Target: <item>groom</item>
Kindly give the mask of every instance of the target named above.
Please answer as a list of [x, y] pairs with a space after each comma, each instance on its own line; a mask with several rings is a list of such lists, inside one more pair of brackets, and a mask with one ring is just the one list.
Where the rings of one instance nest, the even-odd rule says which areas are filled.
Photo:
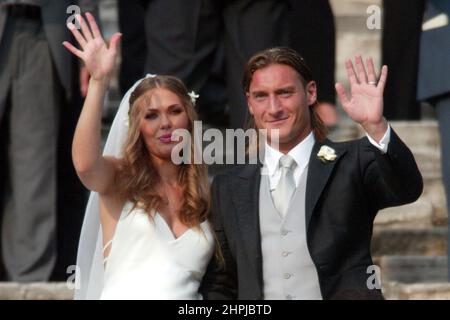
[[[201, 291], [205, 299], [383, 299], [381, 291], [368, 285], [373, 263], [370, 250], [373, 222], [378, 211], [386, 207], [402, 205], [414, 201], [421, 195], [423, 187], [422, 178], [411, 152], [390, 127], [383, 116], [383, 92], [387, 75], [387, 66], [383, 67], [377, 83], [372, 59], [368, 59], [365, 66], [361, 57], [356, 57], [356, 73], [350, 60], [345, 63], [351, 88], [351, 97], [347, 96], [341, 83], [336, 85], [336, 90], [346, 113], [364, 128], [367, 136], [359, 140], [337, 143], [327, 140], [323, 125], [314, 110], [317, 90], [308, 67], [298, 53], [288, 48], [273, 48], [261, 52], [252, 57], [246, 65], [243, 83], [250, 113], [257, 129], [267, 129], [269, 134], [264, 150], [263, 166], [251, 164], [238, 166], [216, 176], [212, 188], [213, 205], [212, 220], [221, 250], [221, 258], [212, 259], [203, 281]], [[271, 146], [271, 132], [278, 128], [279, 139], [278, 148]]]

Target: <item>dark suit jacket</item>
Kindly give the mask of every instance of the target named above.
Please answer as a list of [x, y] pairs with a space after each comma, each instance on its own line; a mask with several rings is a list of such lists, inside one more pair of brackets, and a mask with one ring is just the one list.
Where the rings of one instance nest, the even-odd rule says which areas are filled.
[[[305, 209], [307, 232], [307, 242], [311, 257], [317, 269], [323, 299], [356, 298], [383, 298], [380, 290], [368, 290], [366, 283], [368, 278], [367, 267], [373, 264], [370, 248], [374, 218], [379, 210], [387, 207], [402, 205], [414, 201], [421, 195], [423, 188], [422, 178], [411, 152], [392, 129], [391, 136], [387, 154], [383, 154], [370, 143], [367, 138], [341, 143], [335, 143], [328, 140], [323, 143], [316, 142], [310, 158], [307, 180]], [[234, 168], [215, 177], [212, 188], [213, 206], [212, 219], [217, 237], [225, 260], [224, 268], [220, 267], [215, 258], [211, 261], [202, 283], [201, 291], [205, 299], [263, 299], [263, 282], [262, 259], [259, 218], [260, 165], [242, 165]], [[336, 150], [337, 158], [334, 162], [322, 163], [316, 156], [320, 148], [324, 143]]]
[[[421, 36], [420, 53], [417, 90], [417, 96], [418, 100], [424, 100], [439, 96], [444, 94], [450, 92], [450, 24], [422, 32]], [[443, 13], [450, 17], [450, 2], [446, 0], [429, 0], [427, 4], [424, 16], [424, 22]]]

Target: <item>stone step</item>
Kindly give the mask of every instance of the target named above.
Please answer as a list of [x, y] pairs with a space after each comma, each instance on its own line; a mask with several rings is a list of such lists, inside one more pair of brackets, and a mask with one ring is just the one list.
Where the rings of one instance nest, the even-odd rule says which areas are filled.
[[[422, 120], [420, 121], [389, 121], [389, 123], [402, 140], [406, 143], [409, 148], [414, 149], [418, 148], [419, 150], [428, 148], [432, 150], [438, 150], [440, 145], [440, 139], [437, 120]], [[345, 118], [339, 124], [336, 131], [331, 135], [335, 140], [340, 141], [344, 139], [356, 139], [365, 136], [364, 131], [361, 126], [353, 122], [352, 120]]]
[[5, 282], [0, 282], [0, 300], [69, 300], [73, 299], [73, 290], [70, 289], [65, 282], [49, 282], [27, 283]]
[[433, 180], [425, 180], [424, 187], [424, 191], [421, 197], [425, 199], [431, 203], [433, 207], [433, 218], [432, 218], [434, 226], [443, 226], [448, 227], [447, 199], [446, 198], [443, 183], [441, 179], [435, 179]]
[[381, 268], [381, 282], [395, 282], [412, 284], [413, 283], [440, 283], [447, 282], [448, 278], [447, 265], [447, 256], [436, 256], [432, 257], [420, 256], [384, 256], [373, 261]]
[[419, 121], [391, 121], [390, 123], [393, 128], [396, 132], [407, 145], [413, 149], [417, 147], [428, 147], [431, 149], [439, 149], [440, 143], [440, 139], [438, 125], [437, 121], [433, 120], [423, 120]]
[[336, 19], [342, 18], [357, 17], [364, 17], [367, 15], [366, 11], [369, 6], [373, 5], [377, 5], [381, 7], [381, 0], [329, 0], [332, 7], [334, 15], [335, 15]]
[[400, 255], [406, 256], [410, 255], [431, 256], [447, 255], [448, 228], [444, 227], [435, 227], [437, 228], [421, 229], [396, 229], [374, 230], [371, 247], [373, 256]]
[[[423, 120], [419, 121], [389, 121], [389, 123], [402, 140], [406, 143], [406, 145], [412, 149], [419, 148], [425, 148], [427, 147], [433, 150], [439, 149], [440, 143], [440, 138], [438, 129], [438, 125], [437, 121], [433, 120]], [[357, 134], [358, 137], [364, 136], [364, 132], [361, 126], [354, 124], [358, 129], [359, 132]]]
[[[390, 124], [395, 131], [399, 136], [411, 150], [414, 155], [419, 168], [425, 180], [441, 179], [442, 175], [441, 170], [440, 138], [438, 128], [438, 123], [433, 120], [425, 120], [421, 121], [390, 121]], [[355, 136], [347, 138], [356, 138], [363, 137], [365, 134], [361, 126], [349, 123], [343, 127], [343, 132], [355, 132]], [[352, 125], [356, 126], [353, 130], [347, 127]]]
[[361, 54], [366, 57], [370, 56], [373, 57], [375, 66], [378, 69], [381, 63], [381, 56], [380, 52], [381, 40], [381, 30], [371, 30], [367, 28], [367, 8], [372, 5], [380, 5], [382, 0], [330, 0], [335, 18], [336, 40], [335, 75], [336, 81], [347, 85], [348, 81], [344, 64], [345, 59], [352, 58], [357, 54]]
[[426, 283], [406, 284], [394, 282], [387, 282], [383, 284], [383, 289], [384, 295], [387, 300], [450, 300], [450, 283], [446, 282], [438, 283]]
[[[337, 20], [336, 54], [335, 61], [335, 81], [342, 83], [346, 87], [348, 93], [349, 84], [345, 67], [345, 59], [353, 59], [357, 55], [362, 55], [364, 58], [372, 56], [376, 70], [379, 70], [381, 66], [381, 57], [380, 53], [381, 35], [377, 30], [369, 33], [361, 33], [357, 32], [355, 26], [360, 26], [359, 30], [366, 29], [366, 18], [359, 18], [355, 19], [346, 19], [341, 22]], [[348, 32], [344, 32], [346, 28]]]
[[[65, 283], [35, 283], [23, 284], [4, 282], [0, 282], [0, 300], [73, 300], [73, 291], [67, 287]], [[385, 298], [389, 300], [411, 300], [415, 299], [428, 300], [433, 300], [450, 299], [450, 283], [443, 281], [439, 283], [421, 283], [409, 284], [390, 281], [386, 281], [382, 278], [382, 288]]]
[[440, 151], [439, 147], [435, 148], [423, 147], [412, 147], [410, 148], [414, 155], [415, 160], [422, 175], [424, 180], [430, 180], [442, 179], [441, 162]]
[[402, 206], [388, 208], [380, 211], [377, 215], [374, 221], [374, 226], [375, 230], [380, 229], [394, 229], [417, 228], [421, 229], [424, 228], [431, 228], [433, 225], [433, 206], [431, 202], [424, 197], [420, 197], [416, 202]]

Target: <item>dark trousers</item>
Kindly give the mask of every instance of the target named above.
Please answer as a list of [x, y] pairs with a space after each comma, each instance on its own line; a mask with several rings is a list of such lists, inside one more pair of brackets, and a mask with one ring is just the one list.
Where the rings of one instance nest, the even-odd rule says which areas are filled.
[[27, 18], [8, 17], [0, 47], [0, 100], [1, 140], [4, 164], [2, 168], [2, 224], [1, 234], [2, 248], [2, 258], [6, 274], [6, 280], [23, 282], [48, 280], [53, 270], [56, 258], [56, 192], [58, 111], [61, 98], [62, 88], [56, 75], [47, 41], [44, 34], [41, 21]]
[[424, 0], [411, 1], [405, 0], [383, 0], [384, 12], [384, 21], [382, 33], [382, 63], [389, 66], [389, 74], [385, 89], [384, 100], [384, 115], [389, 120], [416, 120], [420, 119], [420, 104], [416, 101], [417, 91], [417, 84], [419, 55], [421, 28], [424, 9]]
[[150, 0], [146, 12], [145, 22], [147, 41], [147, 58], [145, 71], [151, 73], [176, 75], [185, 81], [189, 89], [199, 91], [209, 78], [216, 56], [216, 50], [223, 39], [226, 65], [226, 81], [228, 89], [228, 101], [231, 126], [237, 128], [245, 125], [247, 114], [247, 106], [245, 97], [242, 87], [242, 77], [244, 65], [253, 54], [260, 50], [278, 45], [287, 44], [288, 37], [287, 18], [288, 5], [286, 1], [268, 0], [230, 0], [226, 1], [216, 0], [193, 0], [189, 1], [171, 0]]
[[130, 0], [128, 1], [118, 1], [118, 17], [119, 29], [123, 36], [121, 40], [122, 58], [119, 75], [119, 85], [122, 95], [139, 79], [143, 77], [145, 74], [144, 70], [147, 53], [144, 18], [145, 16], [145, 1], [139, 0]]
[[[439, 127], [441, 143], [441, 159], [443, 182], [446, 194], [447, 206], [447, 211], [450, 215], [450, 94], [446, 94], [440, 98], [433, 101], [436, 111], [437, 118], [439, 123]], [[448, 265], [448, 278], [450, 282], [450, 262]], [[448, 257], [450, 257], [450, 246], [448, 246]], [[450, 243], [450, 232], [449, 234], [448, 243]], [[450, 229], [450, 221], [449, 223], [449, 231]]]
[[328, 0], [291, 0], [290, 21], [290, 45], [302, 55], [310, 67], [318, 88], [318, 100], [322, 102], [327, 102], [335, 104], [336, 95], [335, 90], [335, 79], [334, 75], [335, 69], [335, 53], [336, 47], [334, 18], [331, 6]]

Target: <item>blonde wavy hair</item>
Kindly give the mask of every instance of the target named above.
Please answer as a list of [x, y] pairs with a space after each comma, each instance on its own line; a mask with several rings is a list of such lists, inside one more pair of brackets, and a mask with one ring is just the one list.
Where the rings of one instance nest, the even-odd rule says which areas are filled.
[[[193, 137], [194, 122], [198, 117], [186, 87], [177, 77], [160, 75], [154, 77], [144, 79], [136, 88], [130, 96], [129, 125], [128, 137], [125, 143], [123, 158], [120, 162], [116, 179], [118, 193], [122, 200], [127, 200], [134, 204], [133, 209], [137, 206], [143, 209], [153, 218], [155, 211], [163, 204], [163, 200], [156, 190], [156, 186], [160, 180], [157, 171], [152, 162], [140, 129], [140, 122], [144, 110], [142, 106], [149, 102], [146, 96], [152, 89], [163, 88], [175, 93], [181, 100], [189, 121], [189, 127], [187, 128]], [[202, 164], [195, 164], [192, 158], [190, 162], [180, 164], [178, 179], [183, 191], [183, 202], [180, 207], [179, 216], [182, 223], [189, 227], [198, 227], [200, 223], [208, 219], [210, 210], [210, 192], [206, 166]], [[193, 157], [194, 139], [192, 139], [190, 156]]]

